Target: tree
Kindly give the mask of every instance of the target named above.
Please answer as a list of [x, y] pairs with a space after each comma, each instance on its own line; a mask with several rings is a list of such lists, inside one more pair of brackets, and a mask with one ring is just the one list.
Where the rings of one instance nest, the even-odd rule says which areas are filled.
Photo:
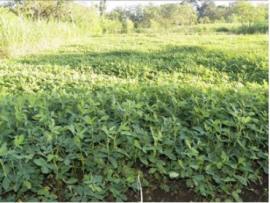
[[213, 0], [205, 0], [202, 4], [198, 10], [199, 14], [199, 18], [206, 18], [206, 17], [211, 21], [213, 21], [217, 19], [218, 11], [217, 13], [217, 8]]
[[156, 22], [159, 21], [160, 17], [160, 14], [159, 7], [153, 5], [149, 5], [145, 7], [144, 8], [144, 24], [148, 26], [148, 27], [152, 27], [155, 23], [155, 25], [159, 24]]
[[234, 3], [233, 7], [233, 11], [237, 18], [242, 24], [247, 24], [245, 25], [250, 26], [256, 23], [264, 21], [267, 19], [267, 11], [264, 6], [260, 6], [256, 7], [252, 5], [248, 2], [242, 1], [238, 1]]
[[130, 19], [129, 21], [128, 15], [126, 10], [120, 7], [115, 9], [105, 17], [109, 18], [111, 20], [118, 21], [120, 22], [122, 26], [122, 30], [121, 31], [122, 33], [126, 33], [133, 29], [133, 23]]
[[52, 18], [59, 20], [61, 20], [68, 17], [70, 13], [70, 10], [68, 6], [67, 6], [71, 1], [58, 0], [52, 1], [29, 0], [28, 0], [12, 0], [9, 7], [11, 11], [17, 15], [22, 15], [30, 18], [34, 20], [46, 19], [48, 20]]
[[133, 7], [127, 10], [126, 13], [128, 18], [134, 23], [134, 27], [136, 28], [143, 27], [147, 27], [147, 25], [145, 25], [145, 21], [144, 10], [143, 6], [139, 5], [134, 7]]
[[187, 3], [183, 3], [181, 4], [166, 4], [161, 6], [160, 12], [161, 18], [161, 23], [162, 21], [164, 25], [168, 24], [175, 25], [189, 25], [195, 23], [197, 20], [197, 15], [195, 11], [191, 5]]
[[178, 24], [181, 25], [189, 25], [193, 24], [197, 22], [197, 15], [195, 11], [191, 5], [186, 3], [181, 5], [178, 8], [178, 14], [177, 16], [178, 20]]
[[106, 10], [106, 0], [100, 0], [99, 8], [100, 16], [103, 16]]
[[182, 0], [181, 4], [189, 4], [193, 6], [193, 8], [197, 9], [195, 10], [198, 11], [200, 7], [200, 1], [198, 0]]

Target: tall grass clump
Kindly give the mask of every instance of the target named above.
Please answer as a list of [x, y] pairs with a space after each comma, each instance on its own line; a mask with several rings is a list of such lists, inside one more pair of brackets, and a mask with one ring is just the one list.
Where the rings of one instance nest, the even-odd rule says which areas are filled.
[[264, 33], [268, 33], [268, 22], [261, 22], [259, 23], [258, 23], [250, 25], [243, 25], [234, 30], [235, 33], [240, 34], [249, 34]]
[[0, 12], [0, 34], [1, 38], [0, 45], [0, 49], [4, 56], [21, 55], [28, 53], [34, 52], [34, 51], [48, 47], [56, 46], [62, 44], [67, 41], [74, 39], [80, 33], [80, 28], [74, 24], [67, 22], [60, 22], [53, 20], [48, 21], [42, 20], [34, 21], [22, 16], [17, 16], [3, 8]]
[[14, 17], [12, 16], [8, 16], [8, 14], [6, 10], [1, 8], [0, 9], [0, 40], [1, 38], [0, 43], [0, 58], [4, 57], [8, 55], [8, 30], [6, 29], [6, 25], [5, 21], [6, 23], [4, 16], [10, 18]]
[[80, 40], [93, 34], [101, 34], [102, 30], [101, 21], [98, 17], [98, 13], [94, 9], [88, 8], [83, 8], [74, 4], [74, 7], [70, 8], [69, 16], [61, 19], [52, 17], [44, 18], [34, 18], [26, 14], [26, 11], [14, 12], [6, 8], [0, 8], [0, 34], [1, 38], [0, 45], [0, 53], [1, 57], [23, 55], [36, 52], [35, 51], [59, 46], [65, 43]]

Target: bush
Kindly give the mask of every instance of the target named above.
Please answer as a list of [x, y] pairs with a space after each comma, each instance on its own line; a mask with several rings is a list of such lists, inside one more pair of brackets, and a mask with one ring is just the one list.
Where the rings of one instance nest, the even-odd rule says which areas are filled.
[[207, 17], [203, 17], [199, 19], [199, 22], [203, 24], [207, 24], [211, 22], [209, 18], [206, 16]]
[[248, 34], [263, 33], [267, 33], [269, 28], [268, 27], [268, 23], [257, 23], [253, 24], [248, 26], [249, 25], [242, 25], [234, 30], [232, 30], [236, 33], [241, 34]]
[[104, 18], [100, 21], [100, 25], [102, 29], [102, 32], [103, 34], [108, 33], [121, 33], [122, 29], [123, 29], [122, 26], [121, 22], [115, 20], [111, 20]]
[[122, 24], [122, 31], [120, 32], [125, 33], [129, 33], [133, 31], [134, 29], [134, 25], [132, 21], [128, 19], [127, 19], [123, 21]]
[[74, 3], [74, 5], [72, 5], [70, 16], [71, 16], [71, 22], [77, 26], [86, 33], [95, 34], [101, 34], [102, 32], [101, 18], [100, 17], [96, 8], [92, 7], [87, 7], [79, 5]]
[[219, 27], [215, 30], [218, 32], [230, 32], [230, 29], [227, 27]]

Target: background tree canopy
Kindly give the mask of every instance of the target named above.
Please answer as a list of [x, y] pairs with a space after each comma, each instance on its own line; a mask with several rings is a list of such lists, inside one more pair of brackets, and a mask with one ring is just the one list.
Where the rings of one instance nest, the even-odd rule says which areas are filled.
[[[268, 22], [267, 5], [262, 5], [254, 6], [248, 2], [240, 0], [232, 3], [228, 6], [216, 6], [213, 0], [205, 0], [201, 1], [195, 0], [184, 0], [179, 3], [170, 3], [157, 6], [153, 5], [129, 7], [130, 8], [117, 8], [109, 12], [106, 12], [106, 0], [100, 1], [99, 5], [92, 7], [86, 7], [76, 4], [72, 1], [56, 0], [57, 1], [18, 0], [14, 0], [5, 5], [17, 15], [21, 15], [34, 20], [39, 20], [44, 19], [48, 20], [52, 19], [60, 21], [70, 21], [83, 22], [87, 24], [91, 23], [95, 26], [102, 27], [94, 30], [106, 30], [111, 29], [114, 31], [127, 32], [133, 29], [156, 28], [166, 28], [176, 26], [198, 24], [196, 23], [233, 22], [238, 22], [247, 27], [253, 27], [257, 25], [263, 25], [267, 27]], [[105, 29], [106, 24], [111, 24], [109, 29]], [[104, 25], [99, 25], [99, 23], [93, 23], [100, 21]]]

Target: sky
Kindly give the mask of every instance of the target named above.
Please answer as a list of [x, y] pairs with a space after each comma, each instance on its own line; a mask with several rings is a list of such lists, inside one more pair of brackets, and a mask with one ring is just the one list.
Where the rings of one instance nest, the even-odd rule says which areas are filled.
[[[106, 4], [107, 8], [107, 11], [110, 11], [117, 7], [126, 7], [140, 5], [147, 5], [150, 3], [154, 4], [155, 5], [160, 5], [166, 3], [177, 3], [181, 1], [177, 0], [158, 0], [160, 1], [155, 0], [149, 1], [142, 0], [140, 1], [132, 0], [126, 1], [128, 0], [107, 0]], [[100, 3], [99, 2], [98, 0], [80, 0], [76, 1], [79, 2], [81, 4], [88, 5]], [[229, 5], [230, 2], [231, 4], [234, 0], [217, 0], [215, 1], [216, 5]], [[266, 3], [269, 1], [267, 0], [254, 0], [249, 2], [253, 3], [252, 4]]]

